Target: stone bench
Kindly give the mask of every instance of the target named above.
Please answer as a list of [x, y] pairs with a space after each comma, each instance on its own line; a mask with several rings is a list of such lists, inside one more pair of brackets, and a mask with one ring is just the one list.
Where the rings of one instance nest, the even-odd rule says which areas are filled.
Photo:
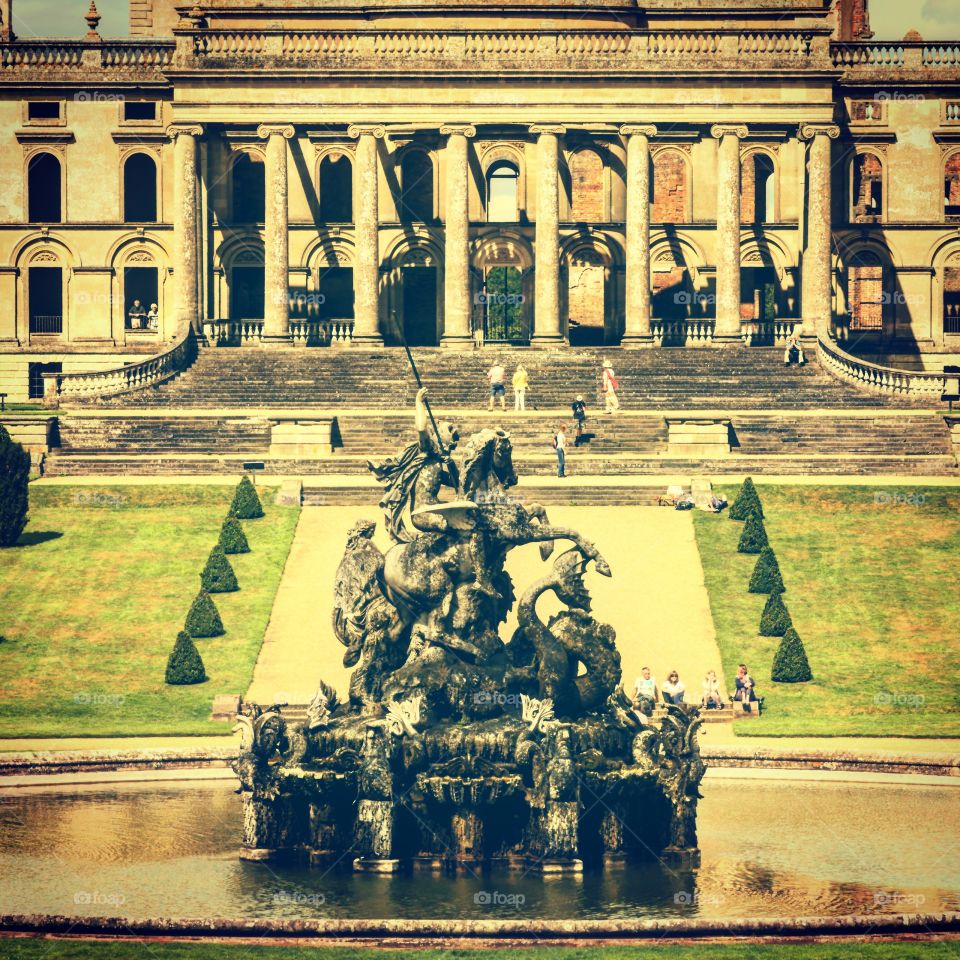
[[727, 458], [730, 454], [730, 419], [671, 419], [667, 418], [669, 456], [691, 459], [700, 459]]
[[332, 455], [335, 418], [308, 418], [300, 417], [292, 420], [279, 419], [272, 423], [269, 453], [270, 457], [280, 459], [303, 460], [323, 459]]

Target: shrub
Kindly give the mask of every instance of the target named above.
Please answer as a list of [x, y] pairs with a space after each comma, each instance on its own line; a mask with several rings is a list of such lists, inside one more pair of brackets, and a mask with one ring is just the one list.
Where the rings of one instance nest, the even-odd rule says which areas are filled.
[[771, 677], [774, 682], [793, 683], [810, 681], [813, 677], [804, 646], [795, 629], [791, 626], [786, 631], [774, 658]]
[[202, 588], [193, 602], [186, 618], [184, 630], [192, 639], [222, 636], [225, 632], [222, 621], [214, 601], [206, 590]]
[[12, 440], [6, 429], [0, 425], [0, 548], [12, 547], [16, 545], [28, 521], [28, 487], [31, 461], [29, 455], [20, 444]]
[[764, 515], [761, 502], [752, 479], [747, 476], [738, 494], [729, 510], [729, 517], [734, 520], [745, 521], [751, 514], [755, 514], [762, 519]]
[[206, 565], [201, 575], [201, 587], [209, 593], [222, 593], [238, 591], [239, 587], [234, 571], [222, 548], [218, 544], [211, 552]]
[[749, 583], [748, 592], [762, 594], [786, 591], [777, 559], [772, 547], [766, 546], [761, 551]]
[[746, 521], [737, 548], [738, 552], [748, 554], [760, 554], [764, 548], [768, 546], [768, 540], [762, 520], [757, 514], [751, 514]]
[[781, 592], [777, 590], [772, 592], [768, 598], [761, 616], [760, 625], [760, 635], [767, 637], [783, 637], [788, 629], [792, 628], [792, 619], [786, 606], [783, 601]]
[[248, 541], [240, 523], [235, 517], [228, 516], [224, 521], [219, 538], [219, 544], [227, 555], [250, 553], [250, 549]]
[[178, 635], [173, 649], [169, 657], [166, 669], [165, 682], [171, 685], [187, 685], [201, 683], [207, 680], [202, 659], [192, 639], [185, 631], [181, 631]]
[[228, 515], [237, 519], [255, 519], [263, 517], [264, 513], [261, 502], [255, 488], [247, 476], [243, 476], [238, 485]]

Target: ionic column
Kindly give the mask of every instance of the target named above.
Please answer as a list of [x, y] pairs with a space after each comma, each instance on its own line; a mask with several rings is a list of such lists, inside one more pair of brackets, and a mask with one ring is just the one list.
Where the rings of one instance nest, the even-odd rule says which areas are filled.
[[295, 135], [294, 127], [290, 125], [263, 125], [258, 128], [258, 137], [267, 140], [265, 172], [265, 285], [263, 343], [289, 341], [289, 237], [287, 141]]
[[447, 136], [445, 155], [446, 190], [445, 199], [445, 229], [444, 322], [443, 343], [454, 346], [470, 338], [471, 300], [469, 264], [468, 157], [468, 140], [476, 135], [476, 128], [467, 124], [445, 124], [440, 127], [440, 133]]
[[740, 298], [741, 292], [740, 258], [741, 216], [741, 169], [739, 141], [748, 135], [747, 127], [742, 125], [718, 125], [712, 128], [712, 136], [719, 140], [717, 186], [717, 232], [716, 241], [717, 291], [715, 341], [739, 341], [741, 334]]
[[535, 319], [534, 340], [541, 342], [554, 342], [562, 339], [559, 306], [559, 144], [558, 137], [565, 133], [565, 127], [558, 125], [533, 125], [529, 132], [538, 135], [537, 154], [537, 197], [535, 243]]
[[831, 141], [839, 137], [839, 127], [831, 124], [804, 124], [799, 129], [799, 139], [809, 141], [807, 234], [802, 263], [803, 278], [802, 283], [802, 334], [828, 336], [833, 310], [832, 253], [832, 200]]
[[197, 159], [198, 151], [197, 139], [204, 133], [200, 125], [178, 124], [167, 127], [167, 134], [174, 142], [174, 229], [176, 256], [176, 267], [174, 273], [174, 335], [179, 338], [189, 327], [198, 328], [200, 317], [199, 286], [199, 244]]
[[383, 343], [379, 325], [379, 279], [380, 263], [378, 225], [378, 184], [379, 170], [377, 141], [384, 137], [383, 125], [355, 124], [348, 128], [349, 136], [358, 140], [355, 173], [355, 234], [356, 262], [354, 266], [355, 314], [353, 341]]
[[651, 344], [650, 194], [650, 138], [657, 134], [656, 126], [625, 125], [619, 131], [627, 140], [626, 246], [625, 306], [626, 318], [623, 346]]

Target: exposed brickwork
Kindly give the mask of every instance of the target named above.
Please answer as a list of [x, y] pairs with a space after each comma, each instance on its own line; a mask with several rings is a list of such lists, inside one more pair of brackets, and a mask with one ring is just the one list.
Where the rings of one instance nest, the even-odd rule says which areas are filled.
[[838, 18], [838, 34], [837, 39], [845, 41], [870, 39], [873, 35], [870, 28], [869, 11], [869, 0], [838, 0], [837, 8]]
[[654, 223], [688, 223], [687, 207], [688, 187], [686, 160], [680, 152], [668, 149], [657, 154], [653, 161], [653, 208], [651, 218]]
[[569, 166], [571, 178], [572, 208], [571, 212], [573, 220], [579, 222], [600, 222], [604, 220], [604, 204], [603, 163], [598, 154], [591, 150], [580, 150], [571, 158]]
[[882, 265], [871, 255], [866, 255], [861, 258], [862, 262], [849, 268], [848, 294], [848, 306], [851, 316], [850, 329], [880, 331], [883, 327], [883, 299], [884, 273]]
[[856, 222], [869, 222], [881, 219], [883, 211], [883, 171], [882, 162], [876, 154], [866, 153], [854, 158], [854, 218]]
[[960, 153], [956, 153], [947, 160], [945, 167], [945, 186], [944, 193], [946, 205], [950, 207], [960, 207]]
[[568, 313], [571, 321], [575, 321], [580, 327], [603, 328], [605, 311], [604, 296], [605, 267], [598, 263], [594, 264], [578, 258], [571, 263], [568, 273]]
[[756, 155], [751, 155], [743, 161], [741, 169], [741, 222], [749, 224], [756, 221]]

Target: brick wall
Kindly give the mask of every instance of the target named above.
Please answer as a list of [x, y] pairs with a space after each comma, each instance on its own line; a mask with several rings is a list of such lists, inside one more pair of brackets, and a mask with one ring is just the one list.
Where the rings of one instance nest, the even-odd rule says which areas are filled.
[[605, 220], [604, 210], [603, 163], [598, 154], [591, 150], [580, 150], [570, 159], [571, 191], [572, 196], [571, 215], [573, 220], [579, 222], [601, 222]]
[[756, 156], [752, 155], [746, 158], [742, 164], [741, 173], [741, 223], [752, 224], [756, 219]]
[[653, 163], [653, 200], [652, 221], [656, 223], [683, 223], [688, 221], [687, 208], [688, 185], [686, 160], [679, 152], [670, 150], [657, 153]]

